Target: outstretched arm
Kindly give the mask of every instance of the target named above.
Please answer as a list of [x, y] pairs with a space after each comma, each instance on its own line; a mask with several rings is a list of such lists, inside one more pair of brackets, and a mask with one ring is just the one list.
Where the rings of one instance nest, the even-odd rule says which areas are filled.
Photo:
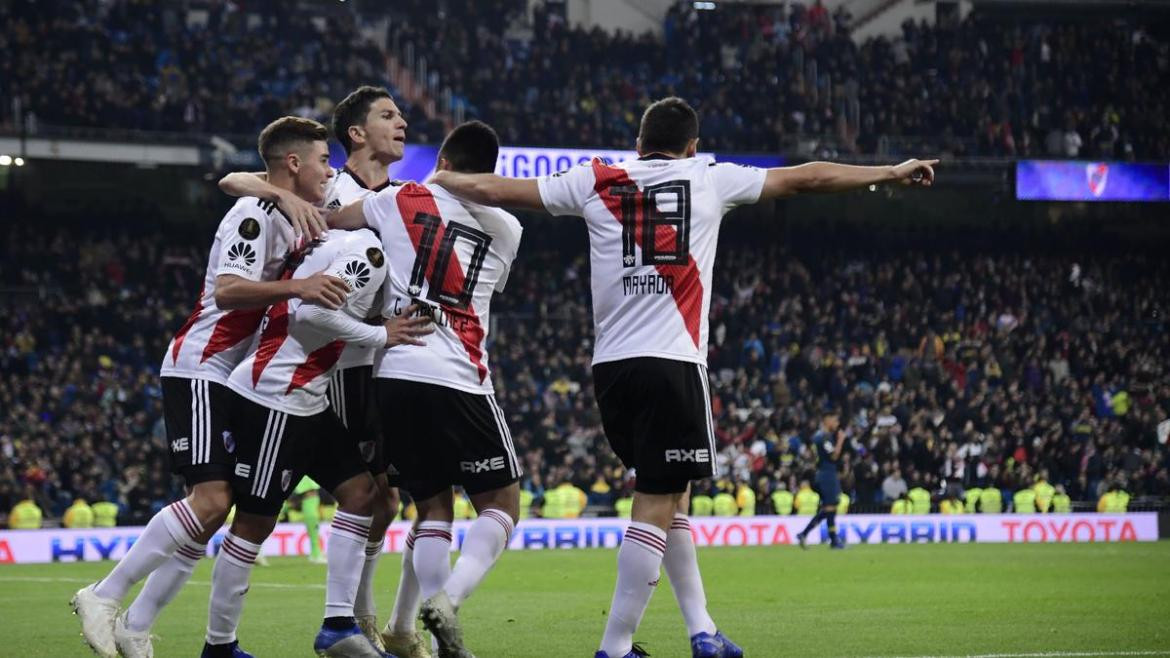
[[796, 166], [768, 169], [760, 198], [762, 200], [804, 193], [827, 193], [845, 191], [879, 183], [896, 182], [906, 185], [930, 186], [934, 179], [933, 165], [937, 164], [939, 160], [919, 160], [911, 159], [897, 165], [887, 166], [862, 166], [823, 162], [812, 162]]
[[545, 210], [539, 189], [538, 179], [518, 179], [502, 177], [494, 174], [466, 174], [443, 170], [435, 173], [430, 181], [443, 187], [454, 195], [482, 205], [537, 210]]
[[296, 239], [308, 234], [310, 240], [319, 237], [327, 228], [320, 209], [299, 197], [293, 192], [274, 186], [267, 181], [266, 174], [262, 172], [256, 173], [235, 172], [226, 175], [218, 183], [219, 189], [230, 196], [236, 197], [253, 196], [274, 203], [292, 222]]

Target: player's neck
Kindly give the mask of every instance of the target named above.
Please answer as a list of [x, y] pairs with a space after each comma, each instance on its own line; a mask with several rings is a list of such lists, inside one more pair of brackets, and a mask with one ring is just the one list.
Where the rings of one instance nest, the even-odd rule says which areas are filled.
[[292, 192], [297, 193], [296, 185], [294, 180], [290, 174], [286, 171], [267, 171], [267, 180], [272, 186]]
[[388, 180], [387, 168], [392, 161], [380, 158], [375, 155], [361, 152], [355, 152], [350, 155], [345, 164], [345, 168], [355, 175], [367, 188], [374, 189], [384, 185]]

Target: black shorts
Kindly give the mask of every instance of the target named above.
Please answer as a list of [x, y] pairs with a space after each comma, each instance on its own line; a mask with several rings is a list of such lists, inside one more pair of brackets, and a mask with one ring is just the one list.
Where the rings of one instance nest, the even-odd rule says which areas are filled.
[[377, 407], [374, 401], [373, 366], [355, 366], [336, 371], [329, 381], [326, 394], [331, 408], [344, 427], [347, 439], [356, 446], [369, 471], [375, 476], [386, 473], [388, 464], [386, 460]]
[[235, 459], [233, 454], [234, 446], [229, 429], [229, 416], [232, 392], [223, 385], [206, 380], [175, 377], [161, 377], [164, 419], [169, 447], [171, 472], [183, 475], [188, 487], [207, 481], [230, 481]]
[[386, 449], [389, 460], [398, 471], [397, 484], [408, 491], [414, 500], [427, 500], [457, 483], [470, 495], [504, 487], [519, 480], [522, 470], [504, 416], [493, 395], [470, 393], [444, 386], [393, 379], [377, 379], [375, 385], [379, 409], [387, 430]]
[[706, 368], [696, 363], [651, 357], [640, 357], [593, 365], [595, 393], [605, 433], [612, 448], [625, 465], [636, 470], [635, 490], [652, 494], [682, 493], [691, 480], [712, 477], [715, 473], [716, 448]]
[[232, 392], [231, 431], [236, 443], [236, 463], [233, 473], [232, 484], [238, 509], [253, 514], [275, 516], [303, 476], [308, 475], [324, 489], [331, 492], [348, 479], [369, 472], [356, 445], [349, 441], [344, 427], [331, 411], [326, 410], [311, 416], [298, 416], [267, 408]]

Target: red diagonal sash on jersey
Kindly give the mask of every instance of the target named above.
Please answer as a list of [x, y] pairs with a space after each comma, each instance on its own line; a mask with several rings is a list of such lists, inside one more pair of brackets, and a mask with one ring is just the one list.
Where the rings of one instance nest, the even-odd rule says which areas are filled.
[[192, 312], [175, 336], [172, 351], [173, 364], [177, 362], [178, 355], [186, 336], [197, 321], [203, 309], [202, 300], [206, 284], [202, 284], [200, 289], [195, 306]]
[[212, 335], [202, 354], [201, 363], [206, 361], [214, 355], [233, 347], [243, 340], [252, 336], [257, 329], [264, 315], [264, 308], [259, 309], [239, 310], [229, 311], [216, 322]]
[[345, 346], [345, 341], [335, 340], [309, 353], [305, 362], [299, 365], [295, 370], [289, 385], [285, 392], [286, 395], [298, 388], [303, 387], [314, 378], [333, 367], [337, 362]]
[[257, 386], [263, 371], [275, 356], [287, 338], [289, 321], [288, 312], [288, 301], [286, 300], [273, 305], [268, 311], [268, 322], [261, 335], [253, 364], [252, 373], [253, 389]]
[[[410, 182], [396, 196], [399, 211], [412, 244], [417, 254], [423, 236], [424, 226], [414, 221], [417, 214], [421, 212], [441, 217], [431, 192], [423, 186]], [[482, 360], [483, 356], [481, 346], [485, 333], [479, 318], [472, 304], [464, 311], [442, 304], [443, 311], [450, 316], [464, 320], [451, 323], [477, 372], [481, 384], [487, 375], [487, 369]], [[462, 290], [465, 280], [465, 274], [458, 258], [453, 255], [448, 262], [447, 271], [443, 273], [443, 288], [447, 290]], [[434, 235], [431, 253], [436, 253], [445, 233], [445, 226], [441, 222]], [[431, 262], [427, 263], [426, 280], [432, 281], [436, 259], [432, 258]]]
[[[275, 356], [287, 338], [289, 322], [288, 313], [288, 299], [273, 305], [268, 309], [268, 316], [269, 320], [261, 335], [254, 362], [252, 375], [253, 387], [257, 386], [263, 371]], [[290, 253], [284, 265], [279, 280], [286, 280], [291, 279], [296, 267], [301, 261], [308, 247]]]
[[[672, 294], [687, 331], [695, 345], [699, 347], [703, 293], [702, 281], [694, 258], [688, 254], [687, 265], [656, 264], [655, 268], [661, 275], [673, 277], [674, 282]], [[617, 186], [635, 186], [627, 172], [619, 168], [607, 166], [600, 159], [594, 159], [592, 163], [595, 176], [595, 191], [617, 221], [622, 222], [622, 197], [612, 193], [610, 188]], [[655, 247], [663, 251], [674, 251], [677, 238], [674, 227], [660, 226], [655, 233]], [[635, 242], [641, 248], [645, 221], [642, 190], [638, 190], [635, 200]]]

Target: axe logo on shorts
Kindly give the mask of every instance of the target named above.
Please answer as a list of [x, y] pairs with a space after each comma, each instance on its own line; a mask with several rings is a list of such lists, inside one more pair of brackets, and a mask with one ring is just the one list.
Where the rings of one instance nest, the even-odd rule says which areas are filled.
[[466, 461], [460, 462], [460, 468], [462, 472], [473, 473], [481, 473], [504, 469], [506, 465], [505, 458], [500, 456], [482, 460]]
[[669, 449], [665, 451], [665, 459], [666, 463], [677, 462], [707, 463], [710, 462], [710, 451], [707, 449]]

